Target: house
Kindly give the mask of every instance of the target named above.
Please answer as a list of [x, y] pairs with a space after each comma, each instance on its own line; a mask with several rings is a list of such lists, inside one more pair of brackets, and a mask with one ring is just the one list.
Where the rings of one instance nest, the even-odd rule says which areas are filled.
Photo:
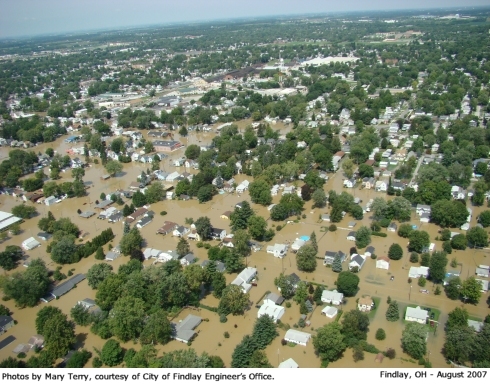
[[384, 181], [377, 181], [375, 185], [375, 190], [379, 192], [386, 192], [387, 190], [387, 183]]
[[[41, 334], [37, 334], [32, 336], [31, 336], [29, 340], [28, 339], [28, 344], [31, 348], [31, 349], [35, 348], [40, 349], [44, 346], [44, 342], [45, 342], [44, 336], [40, 335]], [[1, 332], [1, 328], [0, 330]]]
[[331, 304], [335, 305], [339, 305], [342, 304], [343, 300], [343, 293], [340, 293], [335, 290], [334, 291], [324, 290], [322, 293], [321, 300], [322, 302]]
[[406, 187], [406, 185], [404, 183], [400, 182], [394, 182], [392, 183], [392, 187], [394, 190], [403, 191]]
[[252, 286], [250, 283], [256, 276], [257, 272], [256, 268], [251, 267], [247, 267], [241, 272], [238, 275], [231, 283], [231, 284], [236, 285], [242, 287], [242, 292], [246, 293], [250, 290]]
[[480, 283], [481, 287], [481, 292], [487, 292], [489, 289], [489, 281], [487, 280], [480, 279], [476, 279], [476, 281]]
[[201, 240], [200, 236], [197, 232], [194, 225], [191, 225], [191, 229], [187, 237], [190, 240], [200, 241]]
[[267, 315], [272, 318], [275, 323], [279, 320], [281, 319], [285, 312], [285, 307], [279, 306], [277, 305], [272, 301], [268, 299], [264, 299], [263, 303], [258, 312], [257, 317], [259, 318], [265, 315]]
[[180, 238], [182, 237], [189, 232], [189, 229], [184, 226], [180, 226], [173, 230], [172, 234], [174, 237], [178, 237]]
[[105, 260], [109, 261], [113, 261], [119, 257], [120, 256], [119, 253], [117, 253], [113, 251], [108, 251], [105, 257]]
[[201, 323], [202, 319], [200, 317], [190, 314], [185, 318], [185, 319], [176, 324], [171, 322], [172, 332], [171, 337], [181, 342], [186, 343], [192, 340], [197, 333], [193, 330]]
[[82, 305], [85, 309], [88, 309], [94, 306], [96, 306], [96, 302], [94, 300], [87, 298], [86, 298], [82, 300], [77, 302], [78, 305]]
[[333, 318], [337, 315], [338, 311], [338, 309], [332, 306], [327, 306], [322, 310], [322, 314], [324, 314], [329, 318]]
[[147, 260], [151, 258], [157, 258], [161, 255], [162, 251], [160, 250], [150, 248], [146, 248], [143, 252], [143, 253], [145, 260]]
[[424, 205], [418, 204], [416, 207], [416, 214], [420, 216], [424, 213], [429, 213], [430, 216], [431, 211], [431, 207], [428, 205]]
[[429, 223], [430, 221], [430, 213], [425, 212], [420, 215], [420, 222]]
[[293, 329], [289, 329], [286, 333], [284, 339], [288, 342], [294, 343], [299, 345], [306, 346], [308, 342], [311, 338], [311, 334], [298, 331]]
[[355, 185], [356, 181], [353, 179], [345, 179], [343, 182], [343, 186], [346, 188], [353, 188]]
[[106, 209], [110, 208], [114, 201], [110, 200], [105, 200], [100, 202], [100, 203], [95, 205], [95, 208], [98, 209]]
[[54, 288], [45, 296], [40, 299], [46, 303], [54, 299], [57, 299], [71, 290], [79, 283], [87, 277], [83, 274], [77, 274], [72, 277], [66, 281], [60, 284]]
[[186, 266], [191, 264], [195, 262], [196, 261], [196, 257], [191, 253], [189, 253], [180, 259], [180, 262], [182, 266]]
[[291, 251], [294, 253], [296, 253], [300, 248], [306, 244], [306, 241], [301, 239], [296, 239], [291, 246]]
[[44, 203], [46, 206], [50, 206], [55, 203], [56, 203], [56, 197], [52, 196], [49, 197], [45, 199], [44, 198]]
[[284, 361], [279, 364], [278, 368], [299, 368], [298, 364], [291, 358], [288, 359]]
[[468, 326], [472, 328], [477, 332], [480, 332], [483, 328], [484, 325], [483, 322], [476, 321], [469, 319], [468, 320]]
[[451, 190], [451, 194], [453, 198], [453, 199], [457, 200], [458, 199], [465, 199], [466, 195], [466, 191], [462, 188], [458, 186], [452, 186]]
[[126, 223], [130, 224], [139, 218], [145, 215], [148, 211], [149, 210], [145, 207], [142, 207], [135, 210], [135, 211], [127, 217], [125, 221]]
[[421, 267], [417, 267], [411, 266], [409, 272], [409, 278], [417, 279], [418, 278], [422, 277], [427, 278], [429, 275], [429, 267], [419, 266]]
[[15, 322], [14, 321], [10, 316], [9, 316], [4, 315], [0, 316], [0, 334], [2, 334], [6, 332], [9, 329], [14, 326]]
[[233, 234], [231, 234], [224, 237], [222, 241], [222, 245], [230, 248], [234, 248], [233, 239]]
[[369, 178], [365, 177], [367, 178], [363, 178], [362, 185], [365, 189], [373, 189], [375, 186], [375, 179], [371, 177], [372, 178]]
[[245, 180], [239, 184], [236, 188], [236, 192], [239, 194], [241, 194], [246, 190], [248, 190], [249, 184], [250, 184], [248, 180]]
[[226, 231], [223, 229], [216, 228], [212, 228], [211, 231], [211, 238], [213, 238], [215, 240], [223, 240], [226, 236]]
[[137, 222], [136, 227], [140, 229], [146, 226], [152, 221], [152, 217], [146, 216], [145, 216]]
[[168, 182], [173, 182], [177, 180], [181, 175], [181, 173], [174, 171], [166, 176], [165, 180]]
[[429, 317], [429, 312], [417, 306], [416, 308], [408, 307], [407, 307], [405, 316], [405, 320], [408, 321], [416, 322], [422, 324], [426, 324]]
[[490, 277], [489, 268], [484, 268], [481, 266], [477, 268], [476, 269], [475, 274], [480, 277]]
[[349, 232], [347, 236], [347, 240], [351, 241], [355, 241], [356, 239], [356, 232], [354, 231], [350, 231], [352, 232]]
[[158, 229], [156, 233], [159, 234], [167, 235], [169, 233], [173, 232], [178, 226], [178, 224], [169, 221], [165, 221], [162, 227]]
[[169, 141], [155, 140], [154, 142], [153, 140], [153, 145], [156, 152], [171, 152], [176, 150], [177, 149], [182, 147], [181, 143], [177, 141]]
[[264, 299], [265, 300], [269, 300], [276, 304], [277, 305], [281, 305], [284, 301], [285, 299], [281, 296], [277, 294], [273, 293], [269, 293]]
[[377, 258], [376, 264], [376, 268], [389, 270], [390, 260], [389, 258], [385, 256], [380, 256], [382, 257]]
[[113, 223], [115, 223], [121, 221], [124, 217], [122, 212], [120, 211], [116, 211], [107, 218], [108, 222]]
[[352, 271], [356, 266], [357, 268], [357, 270], [360, 271], [366, 261], [366, 257], [358, 254], [355, 254], [351, 256], [351, 260], [349, 264], [349, 270], [351, 270]]
[[340, 258], [341, 262], [344, 262], [347, 257], [347, 255], [341, 251], [336, 252], [332, 251], [327, 251], [325, 252], [324, 261], [324, 265], [332, 265], [335, 258], [337, 256]]
[[393, 223], [390, 223], [387, 229], [388, 231], [392, 232], [396, 232], [397, 230], [397, 224], [395, 222], [391, 222]]
[[[226, 269], [225, 264], [222, 262], [218, 260], [214, 261], [214, 262], [216, 266], [216, 271], [221, 273], [225, 271]], [[204, 268], [211, 262], [208, 260], [206, 260], [201, 263], [201, 267]]]
[[39, 246], [41, 245], [35, 238], [31, 237], [22, 242], [22, 248], [27, 251], [34, 249]]
[[232, 212], [230, 211], [226, 211], [219, 217], [222, 219], [229, 220], [230, 216]]
[[274, 255], [274, 257], [282, 258], [286, 255], [287, 251], [288, 248], [286, 244], [279, 244], [275, 243], [277, 244], [271, 246], [267, 246], [267, 253], [270, 253]]
[[49, 240], [52, 236], [51, 234], [43, 232], [41, 232], [37, 234], [37, 238], [38, 236], [41, 240], [45, 241]]
[[88, 219], [89, 218], [96, 214], [95, 212], [91, 211], [87, 211], [80, 213], [80, 217]]
[[375, 308], [375, 304], [374, 302], [370, 296], [365, 296], [358, 299], [358, 310], [362, 311], [363, 312], [368, 312]]
[[376, 249], [372, 246], [368, 246], [365, 250], [365, 256], [370, 257], [374, 254], [375, 250]]
[[327, 222], [330, 222], [330, 215], [328, 214], [322, 214], [321, 217], [323, 223], [323, 221]]

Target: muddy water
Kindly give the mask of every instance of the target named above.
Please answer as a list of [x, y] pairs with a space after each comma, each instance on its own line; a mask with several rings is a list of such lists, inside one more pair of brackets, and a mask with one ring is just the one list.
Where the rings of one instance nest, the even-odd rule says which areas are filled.
[[[407, 279], [410, 265], [407, 252], [399, 262], [392, 261], [388, 271], [376, 269], [375, 260], [368, 259], [360, 274], [360, 291], [357, 297], [350, 298], [342, 308], [346, 311], [356, 308], [356, 298], [362, 295], [380, 296], [381, 304], [372, 321], [368, 341], [382, 350], [391, 347], [397, 351], [396, 360], [385, 359], [381, 365], [374, 362], [375, 355], [365, 353], [365, 360], [353, 364], [351, 352], [347, 351], [342, 359], [332, 363], [331, 367], [417, 367], [417, 365], [401, 359], [409, 359], [401, 352], [400, 339], [404, 326], [402, 322], [387, 322], [385, 318], [387, 296], [399, 302], [401, 312], [408, 303], [441, 309], [440, 328], [429, 335], [428, 346], [433, 367], [446, 367], [446, 362], [440, 353], [444, 340], [443, 325], [449, 312], [462, 303], [449, 300], [443, 295], [436, 296], [430, 283], [425, 287], [431, 291], [429, 295], [422, 294], [414, 283], [411, 291]], [[111, 225], [116, 237], [112, 245], [117, 245], [122, 235], [122, 223], [110, 224], [94, 217], [87, 220], [80, 218], [75, 210], [92, 210], [101, 192], [109, 193], [118, 189], [124, 189], [148, 166], [138, 163], [130, 163], [124, 165], [124, 175], [102, 182], [99, 177], [105, 173], [102, 166], [93, 164], [87, 171], [83, 181], [91, 183], [88, 197], [69, 199], [53, 206], [35, 205], [40, 215], [22, 224], [23, 233], [6, 240], [2, 245], [21, 245], [22, 241], [38, 233], [37, 222], [51, 210], [56, 217], [70, 217], [84, 231], [84, 239], [90, 239]], [[155, 213], [154, 221], [141, 230], [147, 246], [163, 250], [175, 249], [178, 240], [170, 236], [157, 235], [156, 231], [166, 219], [183, 225], [185, 218], [197, 218], [202, 215], [208, 216], [216, 227], [229, 230], [229, 222], [218, 217], [226, 210], [232, 210], [237, 202], [250, 199], [248, 193], [241, 196], [234, 194], [219, 195], [206, 204], [198, 204], [194, 201], [164, 201], [150, 206]], [[245, 334], [250, 334], [258, 311], [253, 306], [244, 316], [230, 317], [227, 323], [221, 324], [217, 315], [206, 310], [182, 312], [176, 320], [184, 318], [189, 312], [210, 320], [198, 326], [199, 334], [191, 346], [199, 353], [205, 351], [222, 357], [229, 367], [233, 350]], [[267, 291], [274, 291], [274, 279], [282, 272], [289, 274], [295, 272], [303, 279], [323, 284], [330, 289], [335, 287], [336, 274], [320, 263], [313, 274], [300, 273], [296, 268], [294, 254], [289, 253], [281, 260], [266, 253], [265, 248], [268, 243], [264, 243], [263, 250], [252, 254], [246, 261], [248, 266], [255, 266], [259, 273], [258, 286], [250, 290], [250, 298], [254, 303], [258, 302]], [[326, 250], [341, 250], [347, 253], [354, 242], [346, 241], [350, 216], [341, 221], [336, 232], [321, 232], [320, 228], [328, 224], [318, 222], [320, 215], [329, 209], [311, 209], [311, 203], [306, 203], [305, 210], [306, 218], [296, 223], [287, 224], [276, 236], [272, 243], [285, 243], [303, 235], [310, 235], [314, 230], [317, 236], [320, 255]], [[270, 362], [275, 366], [291, 356], [301, 367], [320, 367], [320, 362], [314, 353], [313, 345], [290, 347], [279, 344], [285, 332], [279, 329], [280, 335], [266, 350]], [[19, 323], [7, 333], [16, 337], [16, 341], [0, 350], [0, 360], [12, 355], [12, 351], [18, 344], [25, 343], [35, 331], [34, 321], [37, 311], [45, 305], [18, 310], [11, 300], [3, 303], [14, 312], [13, 317]], [[456, 257], [460, 265], [462, 279], [474, 274], [477, 264], [490, 265], [490, 255], [488, 250], [454, 251], [450, 258]], [[67, 314], [77, 301], [86, 298], [95, 298], [95, 293], [84, 280], [71, 292], [50, 303], [60, 308]], [[88, 328], [76, 327], [78, 344], [91, 351], [93, 347], [101, 348], [105, 341], [91, 334]], [[388, 238], [372, 237], [377, 256], [386, 255], [389, 247], [394, 241], [405, 247], [407, 241], [398, 237], [395, 233], [389, 233]], [[192, 133], [188, 138], [181, 141], [185, 144], [209, 144], [215, 133]], [[93, 256], [72, 265], [63, 266], [63, 273], [73, 268], [75, 273], [85, 273], [96, 261]], [[313, 329], [332, 321], [321, 314], [321, 308], [317, 307], [311, 317], [311, 327], [302, 329], [314, 333]], [[41, 246], [28, 253], [31, 258], [41, 257], [52, 270], [56, 267], [45, 251], [47, 243], [41, 241]], [[339, 172], [332, 175], [324, 189], [342, 191], [343, 174]], [[364, 202], [379, 195], [387, 197], [371, 190], [345, 189]], [[287, 310], [282, 320], [292, 326], [299, 318], [299, 307], [295, 303]], [[478, 306], [466, 306], [472, 316], [483, 318], [488, 312], [484, 296]], [[428, 231], [437, 249], [441, 249], [441, 242], [434, 241], [438, 230], [436, 226], [413, 221], [420, 229]], [[12, 197], [0, 196], [0, 202], [3, 212], [22, 202]], [[185, 148], [171, 154], [160, 166], [167, 171], [173, 171], [171, 160], [183, 155]], [[160, 352], [188, 348], [185, 344], [174, 341], [158, 348]], [[192, 249], [200, 261], [207, 259], [207, 251], [190, 242]], [[59, 139], [50, 145], [63, 155], [70, 146]], [[387, 337], [384, 341], [377, 341], [373, 335], [379, 327], [386, 329]], [[257, 205], [251, 205], [254, 210], [267, 219], [269, 215], [267, 209]], [[213, 296], [207, 296], [203, 303], [212, 306], [217, 306], [218, 302]], [[116, 269], [130, 259], [120, 256], [112, 265]], [[369, 214], [352, 229], [370, 224]], [[62, 175], [60, 182], [72, 179], [69, 170]], [[9, 149], [0, 147], [0, 157], [7, 157]], [[48, 145], [40, 145], [34, 150], [43, 152]], [[237, 182], [251, 178], [239, 174]], [[274, 227], [280, 224], [268, 220], [269, 226]], [[130, 341], [125, 347], [139, 348]], [[224, 331], [229, 331], [230, 338], [224, 339]], [[163, 217], [158, 214], [163, 210], [167, 211], [167, 215]], [[235, 275], [227, 275], [227, 281], [232, 281]], [[277, 203], [281, 196], [275, 196], [272, 201]], [[244, 128], [247, 122], [240, 123], [240, 128]], [[16, 271], [24, 271], [25, 267], [19, 267]], [[390, 276], [395, 276], [394, 281], [390, 281]], [[477, 222], [473, 218], [471, 226]]]

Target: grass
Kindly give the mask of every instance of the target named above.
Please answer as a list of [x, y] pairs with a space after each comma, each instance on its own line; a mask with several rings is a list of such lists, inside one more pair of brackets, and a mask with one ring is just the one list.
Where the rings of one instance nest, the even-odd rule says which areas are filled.
[[379, 297], [371, 297], [375, 305], [375, 308], [368, 313], [368, 316], [371, 322], [376, 314], [376, 313], [379, 308], [381, 302], [381, 298]]
[[483, 319], [478, 317], [473, 316], [469, 316], [468, 319], [471, 320], [479, 322], [483, 322]]

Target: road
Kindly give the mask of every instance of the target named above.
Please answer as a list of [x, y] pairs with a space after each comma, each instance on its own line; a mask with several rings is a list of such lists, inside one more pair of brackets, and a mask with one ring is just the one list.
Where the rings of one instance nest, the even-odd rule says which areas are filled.
[[414, 171], [411, 179], [408, 186], [411, 187], [413, 183], [417, 176], [418, 172], [419, 169], [424, 159], [423, 156], [421, 156]]

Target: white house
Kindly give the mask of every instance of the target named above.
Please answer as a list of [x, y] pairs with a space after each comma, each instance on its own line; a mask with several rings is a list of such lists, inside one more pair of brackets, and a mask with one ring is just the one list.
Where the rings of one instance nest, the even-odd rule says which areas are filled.
[[179, 227], [175, 229], [172, 233], [173, 236], [178, 237], [182, 237], [189, 232], [189, 229], [184, 226], [179, 226]]
[[336, 308], [332, 306], [325, 306], [327, 307], [323, 308], [322, 313], [323, 314], [327, 317], [329, 318], [333, 318], [337, 315], [338, 311], [337, 308]]
[[289, 329], [286, 333], [285, 337], [283, 338], [288, 342], [295, 343], [299, 345], [306, 346], [308, 342], [311, 338], [311, 334], [292, 329]]
[[321, 301], [325, 303], [330, 303], [334, 305], [339, 305], [342, 303], [343, 299], [343, 293], [340, 293], [335, 290], [334, 291], [324, 290], [321, 297]]
[[245, 180], [239, 184], [236, 188], [236, 192], [239, 194], [241, 194], [246, 190], [248, 190], [249, 185], [249, 181], [247, 180]]
[[22, 242], [22, 248], [27, 251], [30, 250], [31, 250], [41, 245], [35, 238], [31, 237]]
[[276, 305], [272, 300], [266, 299], [263, 303], [258, 312], [258, 318], [262, 317], [263, 315], [267, 315], [272, 318], [274, 322], [276, 322], [281, 319], [285, 312], [285, 308], [281, 306]]
[[370, 296], [365, 296], [358, 299], [358, 310], [363, 311], [361, 312], [366, 312], [370, 311], [375, 307], [375, 303], [374, 302]]
[[278, 368], [299, 368], [299, 365], [291, 358], [288, 359], [284, 361], [279, 364]]
[[281, 258], [285, 256], [287, 252], [287, 245], [283, 244], [279, 244], [275, 243], [277, 244], [271, 246], [267, 246], [267, 253], [270, 253], [274, 255], [274, 257], [276, 257]]
[[427, 311], [420, 308], [420, 306], [415, 307], [417, 308], [407, 307], [407, 308], [405, 316], [405, 320], [408, 321], [416, 322], [422, 324], [426, 324], [428, 319], [429, 315]]
[[246, 293], [250, 290], [252, 286], [249, 282], [253, 280], [256, 276], [257, 272], [256, 268], [251, 267], [247, 267], [241, 272], [238, 275], [235, 280], [232, 281], [231, 284], [236, 285], [242, 287], [243, 292]]
[[430, 213], [425, 212], [420, 215], [420, 222], [429, 223], [430, 221]]
[[56, 197], [52, 196], [49, 197], [44, 200], [44, 204], [47, 206], [49, 206], [55, 203], [56, 203]]
[[295, 253], [303, 246], [306, 244], [306, 241], [305, 241], [301, 239], [296, 239], [293, 243], [291, 247], [292, 252]]
[[383, 192], [387, 191], [387, 183], [383, 181], [377, 181], [375, 185], [375, 190], [378, 191]]
[[385, 256], [380, 256], [382, 257], [377, 258], [376, 264], [376, 268], [389, 270], [390, 260], [389, 258]]
[[429, 267], [419, 266], [421, 267], [417, 267], [411, 266], [409, 272], [409, 278], [413, 278], [414, 279], [422, 277], [427, 278], [429, 275]]
[[349, 264], [349, 270], [351, 270], [355, 267], [357, 267], [358, 271], [360, 271], [366, 261], [366, 256], [357, 254], [351, 256], [351, 260]]
[[354, 231], [350, 231], [352, 232], [349, 232], [347, 236], [347, 240], [351, 241], [355, 241], [356, 239], [356, 232]]
[[346, 188], [353, 188], [355, 184], [355, 180], [353, 179], [345, 179], [343, 182], [343, 186]]

